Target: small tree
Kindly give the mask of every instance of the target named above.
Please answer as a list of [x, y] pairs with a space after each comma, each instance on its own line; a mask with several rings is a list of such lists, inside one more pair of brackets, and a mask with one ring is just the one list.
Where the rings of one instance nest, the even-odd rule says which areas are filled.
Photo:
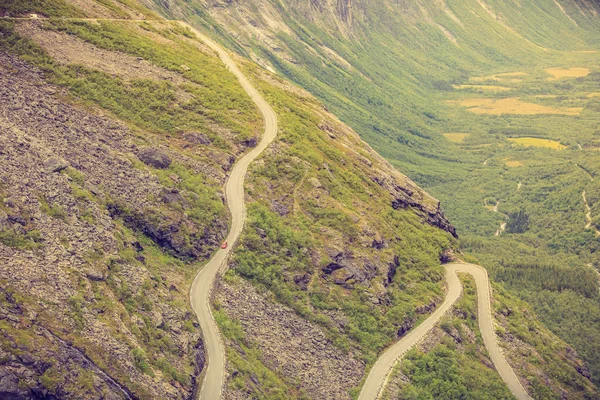
[[523, 233], [528, 230], [529, 217], [522, 208], [519, 212], [509, 214], [509, 221], [507, 222], [506, 231], [509, 233]]

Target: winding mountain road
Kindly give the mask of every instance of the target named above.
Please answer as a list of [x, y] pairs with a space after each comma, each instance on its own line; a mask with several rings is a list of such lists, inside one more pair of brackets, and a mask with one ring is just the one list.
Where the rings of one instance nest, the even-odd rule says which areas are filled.
[[478, 320], [484, 343], [497, 371], [515, 397], [519, 400], [527, 400], [531, 399], [510, 366], [506, 361], [497, 343], [492, 322], [491, 305], [491, 294], [487, 272], [484, 268], [473, 264], [453, 263], [446, 265], [446, 278], [448, 286], [448, 292], [444, 301], [431, 316], [415, 328], [381, 355], [371, 369], [358, 399], [363, 400], [373, 400], [380, 397], [386, 385], [393, 367], [403, 355], [420, 341], [450, 309], [460, 296], [463, 288], [457, 276], [457, 272], [465, 272], [471, 274], [475, 280], [477, 288], [478, 314]]
[[[220, 249], [197, 274], [190, 289], [190, 302], [202, 329], [205, 349], [208, 361], [203, 380], [198, 392], [198, 400], [215, 400], [221, 398], [225, 371], [225, 351], [216, 322], [210, 309], [211, 289], [216, 276], [225, 266], [225, 260], [242, 231], [246, 214], [243, 183], [248, 167], [277, 136], [277, 117], [275, 112], [248, 80], [235, 64], [227, 52], [218, 44], [183, 21], [176, 21], [181, 25], [189, 29], [218, 54], [221, 60], [236, 77], [263, 115], [265, 128], [260, 142], [256, 147], [239, 159], [232, 169], [225, 186], [226, 201], [230, 211], [232, 220], [230, 231], [226, 239], [229, 245], [226, 249]], [[385, 386], [393, 367], [405, 353], [420, 341], [452, 306], [460, 296], [462, 289], [457, 273], [464, 272], [471, 274], [476, 281], [478, 302], [478, 320], [484, 343], [497, 370], [517, 400], [531, 400], [514, 372], [503, 356], [496, 340], [492, 321], [490, 288], [486, 269], [472, 264], [453, 263], [446, 265], [446, 277], [448, 284], [448, 293], [443, 303], [431, 316], [382, 354], [371, 369], [359, 396], [359, 400], [373, 400], [379, 397]], [[68, 18], [68, 20], [97, 21], [101, 20], [139, 22], [137, 20], [101, 19]], [[12, 20], [27, 20], [32, 18], [4, 18]]]
[[204, 373], [204, 378], [199, 390], [198, 400], [215, 400], [221, 398], [225, 369], [225, 350], [215, 321], [210, 309], [210, 299], [211, 289], [216, 275], [224, 265], [227, 256], [243, 229], [245, 217], [245, 207], [243, 183], [249, 165], [273, 140], [276, 136], [277, 130], [277, 117], [274, 111], [262, 97], [238, 68], [225, 50], [216, 43], [184, 22], [178, 22], [182, 25], [190, 29], [212, 49], [217, 53], [222, 61], [237, 78], [244, 89], [263, 114], [265, 126], [263, 137], [257, 146], [238, 160], [234, 166], [226, 183], [225, 190], [227, 204], [231, 213], [232, 222], [230, 230], [226, 239], [229, 245], [226, 249], [220, 249], [213, 257], [199, 272], [196, 276], [190, 290], [190, 299], [192, 307], [197, 316], [203, 332], [203, 338], [208, 361], [208, 366]]

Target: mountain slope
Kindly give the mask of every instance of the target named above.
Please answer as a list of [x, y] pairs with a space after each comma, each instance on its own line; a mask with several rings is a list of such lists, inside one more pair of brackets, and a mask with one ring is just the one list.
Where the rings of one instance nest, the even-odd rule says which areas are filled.
[[[27, 397], [39, 393], [65, 398], [124, 398], [182, 398], [190, 396], [204, 363], [202, 343], [185, 294], [196, 269], [215, 250], [225, 232], [228, 216], [221, 199], [221, 186], [235, 157], [254, 145], [261, 122], [253, 105], [217, 58], [185, 30], [167, 22], [46, 20], [42, 21], [2, 21], [2, 103], [12, 105], [3, 109], [1, 248], [3, 258], [2, 279], [2, 395]], [[382, 320], [388, 332], [383, 336], [375, 330], [371, 334], [384, 344], [411, 308], [429, 302], [429, 293], [439, 293], [439, 255], [453, 244], [453, 229], [439, 208], [439, 203], [381, 159], [342, 124], [319, 107], [314, 100], [299, 92], [285, 95], [288, 104], [297, 103], [300, 116], [287, 112], [279, 152], [268, 156], [288, 165], [281, 146], [296, 143], [304, 158], [293, 162], [311, 172], [300, 191], [313, 190], [317, 181], [330, 208], [304, 197], [315, 235], [339, 235], [344, 240], [325, 252], [320, 236], [314, 237], [303, 257], [314, 257], [311, 268], [318, 268], [320, 290], [349, 293], [356, 297], [388, 297], [386, 287], [400, 265], [416, 274], [410, 279], [424, 289], [405, 295], [410, 300], [394, 317]], [[260, 187], [250, 213], [255, 222], [261, 212], [281, 212], [290, 206], [281, 191]], [[120, 16], [126, 6], [115, 3], [116, 11], [86, 2], [87, 8], [56, 7], [68, 17]], [[390, 220], [365, 214], [372, 195]], [[249, 235], [235, 260], [241, 272], [252, 274], [242, 257]], [[278, 179], [280, 185], [296, 186], [296, 177], [284, 171]], [[367, 342], [342, 330], [339, 343]], [[327, 269], [316, 258], [330, 254], [339, 263]], [[372, 262], [367, 258], [381, 247], [381, 261]], [[30, 10], [43, 14], [48, 7], [34, 3]], [[296, 288], [298, 300], [309, 301], [306, 292]], [[327, 144], [339, 129], [339, 145]], [[386, 308], [398, 301], [393, 299], [374, 307]], [[419, 283], [421, 274], [438, 284]], [[371, 311], [358, 308], [357, 315], [362, 319]], [[304, 218], [297, 214], [289, 223], [297, 224]], [[298, 95], [311, 107], [300, 106]], [[257, 201], [268, 194], [272, 202]], [[269, 245], [268, 252], [282, 250]], [[357, 204], [346, 210], [345, 202]], [[331, 253], [344, 245], [344, 252]], [[347, 307], [360, 306], [352, 300]], [[278, 89], [271, 96], [282, 96]]]
[[[131, 1], [31, 2], [30, 9], [17, 2], [2, 4], [2, 14], [35, 13], [54, 16], [149, 19], [145, 21], [1, 21], [5, 103], [17, 104], [3, 109], [3, 173], [0, 249], [6, 261], [1, 269], [2, 351], [0, 394], [28, 397], [40, 393], [63, 398], [189, 398], [204, 364], [203, 346], [187, 300], [187, 289], [197, 269], [213, 253], [224, 236], [229, 217], [222, 200], [222, 185], [235, 159], [255, 145], [262, 123], [253, 104], [216, 56], [180, 26], [162, 21]], [[230, 261], [231, 270], [215, 289], [214, 312], [227, 343], [227, 398], [347, 398], [357, 393], [362, 377], [381, 350], [431, 313], [443, 296], [442, 266], [456, 246], [455, 231], [441, 210], [439, 202], [391, 166], [310, 94], [241, 58], [235, 58], [281, 119], [278, 139], [251, 168], [247, 183], [248, 223]], [[527, 306], [502, 293], [496, 308], [513, 362], [537, 394], [559, 395], [563, 390], [575, 398], [597, 394], [575, 352], [541, 326]], [[369, 98], [367, 82], [385, 77], [386, 64], [376, 73], [367, 70], [368, 51], [363, 52], [361, 83], [351, 87], [360, 107], [347, 96], [348, 116], [368, 116], [366, 109], [394, 103], [380, 82], [381, 94]], [[342, 2], [332, 15], [344, 15], [340, 40], [353, 35], [353, 20], [370, 27], [371, 19], [350, 14]], [[413, 130], [397, 148], [429, 150], [425, 131]], [[404, 128], [423, 118], [404, 114], [399, 106], [392, 118], [366, 124], [391, 128], [406, 117]], [[428, 106], [414, 78], [406, 77], [416, 97], [404, 101], [408, 111]], [[209, 14], [203, 14], [203, 24], [217, 30], [226, 43], [243, 50]], [[413, 67], [427, 62], [413, 50]], [[342, 64], [332, 51], [344, 55], [339, 48], [321, 49]], [[407, 150], [407, 159], [427, 160], [412, 150]], [[444, 160], [444, 145], [436, 145]]]
[[[279, 2], [258, 0], [250, 2], [161, 2], [155, 9], [167, 15], [189, 19], [221, 39], [234, 50], [287, 77], [310, 91], [390, 162], [440, 199], [462, 238], [462, 246], [488, 268], [493, 279], [505, 283], [512, 292], [532, 302], [543, 321], [584, 356], [596, 384], [600, 378], [598, 303], [597, 257], [598, 245], [593, 229], [586, 229], [585, 209], [580, 192], [594, 193], [591, 217], [600, 215], [597, 179], [598, 119], [597, 115], [599, 22], [597, 2], [540, 0], [525, 3], [496, 1], [422, 2], [356, 1]], [[567, 150], [558, 152], [548, 148], [518, 147], [533, 140], [549, 140]], [[512, 230], [517, 214], [529, 219], [525, 232]], [[446, 138], [462, 138], [462, 142], [452, 142]], [[575, 114], [563, 113], [571, 107]]]
[[[459, 161], [438, 139], [437, 134], [446, 122], [447, 117], [439, 105], [427, 99], [431, 90], [493, 68], [515, 68], [547, 58], [548, 41], [560, 49], [585, 49], [586, 41], [580, 36], [598, 28], [598, 22], [587, 13], [581, 16], [577, 12], [575, 18], [581, 18], [580, 26], [575, 26], [553, 1], [539, 1], [524, 7], [512, 2], [461, 1], [450, 5], [445, 2], [427, 3], [374, 1], [344, 2], [279, 2], [266, 0], [251, 2], [163, 2], [156, 8], [175, 18], [185, 18], [214, 30], [214, 19], [236, 38], [236, 49], [264, 65], [281, 73], [323, 99], [331, 110], [356, 130], [385, 157], [422, 182], [441, 179], [449, 165], [440, 161]], [[596, 10], [592, 2], [572, 7]], [[415, 168], [423, 164], [428, 168]]]

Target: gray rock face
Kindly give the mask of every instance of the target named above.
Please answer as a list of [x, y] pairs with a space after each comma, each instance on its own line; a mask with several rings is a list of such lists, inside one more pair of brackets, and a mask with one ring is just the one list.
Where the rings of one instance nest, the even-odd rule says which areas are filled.
[[6, 370], [0, 370], [0, 398], [4, 399], [17, 400], [25, 399], [26, 392], [24, 390], [20, 389], [18, 385], [19, 381], [18, 377], [10, 371]]
[[184, 139], [193, 144], [207, 145], [211, 144], [211, 141], [208, 136], [202, 133], [192, 132], [184, 134]]
[[322, 268], [322, 272], [324, 273], [326, 278], [332, 279], [335, 284], [351, 289], [354, 283], [364, 283], [374, 278], [377, 273], [377, 268], [369, 259], [356, 259], [350, 252], [341, 252], [333, 257], [333, 261]]
[[138, 152], [138, 158], [143, 162], [148, 165], [158, 169], [164, 169], [168, 168], [172, 164], [172, 160], [169, 155], [165, 152], [159, 149], [153, 148], [144, 148]]
[[458, 237], [456, 230], [449, 222], [442, 211], [439, 204], [434, 208], [428, 207], [420, 201], [415, 201], [408, 197], [398, 197], [392, 201], [392, 207], [395, 209], [405, 209], [410, 207], [419, 212], [425, 219], [428, 224], [438, 227], [450, 233], [456, 238]]
[[[146, 349], [148, 344], [141, 334], [142, 329], [159, 334], [169, 346], [168, 350], [152, 350], [160, 357], [165, 357], [176, 370], [183, 371], [196, 363], [198, 371], [203, 368], [203, 347], [196, 347], [201, 331], [183, 329], [186, 321], [192, 317], [187, 308], [169, 304], [176, 301], [185, 304], [185, 279], [184, 274], [164, 264], [159, 274], [144, 263], [143, 246], [123, 236], [124, 231], [105, 208], [105, 199], [130, 205], [140, 215], [144, 215], [148, 231], [168, 231], [174, 247], [186, 244], [178, 232], [196, 229], [198, 233], [194, 249], [196, 255], [210, 253], [207, 237], [218, 244], [225, 221], [217, 221], [205, 232], [185, 215], [185, 201], [146, 170], [135, 168], [130, 159], [136, 149], [133, 136], [125, 125], [66, 104], [53, 96], [58, 90], [44, 82], [42, 74], [19, 59], [0, 51], [0, 161], [0, 229], [13, 235], [12, 242], [4, 240], [0, 245], [0, 313], [2, 344], [0, 348], [0, 399], [102, 398], [106, 399], [143, 398], [178, 399], [191, 397], [193, 388], [161, 375], [152, 378], [136, 367], [131, 344]], [[166, 157], [159, 151], [147, 153], [147, 161], [166, 168], [173, 159], [200, 173], [221, 179], [221, 166], [206, 166], [177, 153]], [[59, 219], [43, 210], [39, 199], [41, 195], [64, 212]], [[41, 378], [50, 367], [57, 381], [45, 382], [52, 390], [42, 384]], [[83, 370], [88, 385], [79, 384]], [[124, 395], [135, 388], [137, 395]], [[121, 250], [129, 255], [124, 260]], [[32, 251], [26, 245], [35, 245]]]
[[44, 161], [44, 166], [47, 172], [59, 172], [65, 169], [69, 166], [68, 162], [58, 157], [52, 157]]
[[106, 278], [106, 271], [104, 271], [96, 267], [89, 267], [85, 272], [87, 278], [93, 281], [104, 281]]

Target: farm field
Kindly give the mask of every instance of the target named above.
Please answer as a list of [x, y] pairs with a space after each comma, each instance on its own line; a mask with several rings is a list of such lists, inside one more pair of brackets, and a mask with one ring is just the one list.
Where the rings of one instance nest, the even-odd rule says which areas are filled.
[[531, 137], [523, 137], [519, 138], [508, 138], [508, 140], [526, 147], [537, 147], [548, 148], [556, 150], [563, 150], [567, 147], [563, 145], [560, 142], [548, 139], [535, 138]]
[[450, 101], [449, 104], [457, 104], [466, 108], [471, 112], [478, 114], [488, 114], [492, 115], [513, 114], [531, 115], [542, 114], [550, 114], [579, 115], [582, 111], [583, 107], [557, 108], [523, 101], [517, 98], [504, 98], [500, 99], [486, 98], [476, 98], [472, 99], [467, 99], [456, 101]]

